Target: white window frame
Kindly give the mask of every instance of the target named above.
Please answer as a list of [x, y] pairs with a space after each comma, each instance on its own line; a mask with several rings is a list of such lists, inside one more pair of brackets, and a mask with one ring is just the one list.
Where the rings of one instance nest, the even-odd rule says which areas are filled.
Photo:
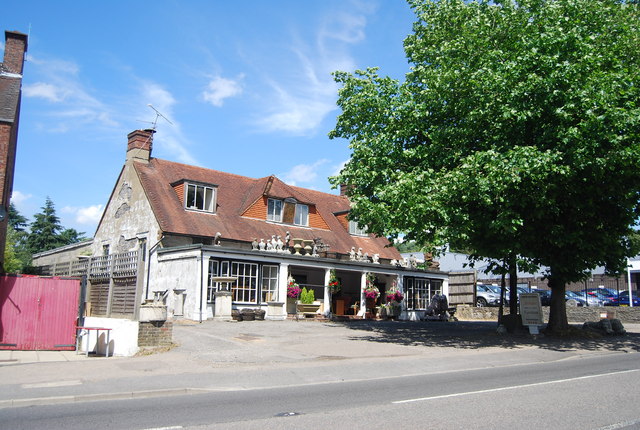
[[309, 226], [309, 210], [308, 205], [302, 204], [297, 203], [295, 208], [294, 223], [296, 225], [305, 226]]
[[215, 299], [215, 292], [219, 290], [220, 286], [220, 282], [215, 282], [211, 279], [218, 276], [220, 265], [218, 260], [211, 259], [209, 260], [208, 271], [207, 298], [207, 303], [214, 303]]
[[271, 301], [278, 301], [278, 280], [279, 266], [275, 265], [263, 265], [262, 268], [261, 293], [261, 298], [263, 303]]
[[[293, 201], [268, 198], [267, 205], [267, 221], [297, 225], [305, 227], [309, 225], [309, 206], [305, 204], [301, 204], [292, 199]], [[287, 220], [287, 222], [283, 219], [285, 211], [285, 205], [295, 205], [293, 220]]]
[[237, 280], [233, 287], [233, 301], [240, 303], [248, 303], [257, 304], [258, 300], [258, 264], [254, 263], [239, 262], [231, 261], [231, 276], [236, 277]]
[[267, 220], [275, 222], [282, 222], [282, 215], [284, 203], [282, 200], [275, 199], [269, 198], [267, 205]]
[[423, 310], [427, 309], [434, 294], [442, 294], [442, 280], [431, 279], [427, 278], [419, 278], [407, 277], [405, 280], [405, 294], [408, 310]]
[[[216, 203], [216, 187], [186, 182], [185, 185], [185, 208], [189, 210], [199, 211], [211, 213], [215, 213]], [[202, 193], [200, 198], [202, 202], [198, 202], [198, 197], [199, 193]], [[192, 196], [190, 194], [190, 190], [194, 190]]]
[[350, 220], [349, 221], [349, 232], [351, 235], [362, 236], [368, 236], [368, 232], [366, 227], [363, 228], [358, 225], [356, 221]]

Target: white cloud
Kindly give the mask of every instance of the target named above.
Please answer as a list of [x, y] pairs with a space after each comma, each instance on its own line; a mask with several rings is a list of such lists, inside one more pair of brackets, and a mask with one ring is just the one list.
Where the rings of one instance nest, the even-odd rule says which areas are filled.
[[316, 31], [313, 43], [305, 42], [296, 37], [291, 48], [294, 55], [294, 63], [288, 66], [289, 74], [283, 74], [281, 68], [277, 78], [266, 78], [267, 82], [272, 91], [264, 105], [265, 112], [256, 122], [266, 132], [285, 132], [297, 135], [313, 134], [327, 115], [335, 110], [338, 86], [333, 80], [332, 73], [337, 70], [355, 70], [355, 63], [349, 51], [353, 45], [362, 42], [365, 38], [366, 17], [360, 13], [337, 12], [327, 17]]
[[99, 221], [103, 213], [104, 207], [102, 204], [85, 207], [74, 207], [66, 206], [61, 209], [61, 213], [72, 215], [74, 218], [74, 222], [78, 224], [95, 227]]
[[17, 190], [13, 190], [11, 194], [11, 203], [12, 203], [19, 209], [23, 206], [26, 201], [30, 199], [34, 195], [30, 194], [25, 194]]
[[221, 107], [223, 104], [225, 99], [228, 98], [240, 95], [243, 90], [240, 81], [243, 76], [241, 75], [238, 79], [234, 80], [221, 77], [222, 76], [217, 76], [211, 79], [206, 89], [203, 93], [204, 100], [217, 107]]
[[174, 107], [177, 102], [171, 93], [159, 84], [145, 80], [142, 85], [140, 98], [153, 106], [164, 118], [157, 116], [156, 112], [148, 107], [139, 113], [142, 117], [153, 119], [156, 123], [156, 129], [161, 132], [157, 133], [154, 139], [154, 151], [166, 151], [170, 158], [186, 164], [197, 164], [195, 158], [189, 153], [188, 148], [191, 144], [184, 135], [181, 129], [181, 125], [174, 117]]
[[23, 92], [26, 97], [36, 97], [45, 99], [51, 102], [55, 103], [63, 101], [66, 95], [62, 88], [57, 87], [52, 84], [42, 82], [38, 82], [33, 84], [23, 86]]
[[83, 208], [79, 208], [76, 214], [76, 221], [80, 224], [95, 225], [99, 222], [103, 212], [104, 208], [102, 204], [97, 205], [93, 205], [88, 207]]
[[332, 16], [331, 20], [327, 20], [322, 28], [320, 33], [321, 39], [332, 39], [349, 44], [353, 44], [361, 42], [367, 37], [364, 30], [366, 26], [366, 17], [362, 15], [357, 15], [341, 12]]
[[56, 117], [55, 126], [46, 127], [50, 132], [63, 132], [80, 127], [87, 124], [114, 127], [118, 125], [113, 118], [113, 111], [95, 97], [91, 93], [84, 85], [79, 77], [80, 69], [75, 63], [56, 59], [46, 60], [30, 56], [30, 62], [35, 69], [33, 75], [37, 76], [38, 81], [24, 86], [24, 97], [40, 98], [56, 105], [55, 109], [48, 112], [50, 116]]
[[284, 182], [290, 185], [297, 185], [301, 183], [311, 183], [317, 180], [319, 173], [318, 173], [322, 166], [323, 166], [330, 161], [326, 159], [321, 159], [312, 164], [301, 164], [294, 166], [286, 173], [282, 174], [282, 178]]

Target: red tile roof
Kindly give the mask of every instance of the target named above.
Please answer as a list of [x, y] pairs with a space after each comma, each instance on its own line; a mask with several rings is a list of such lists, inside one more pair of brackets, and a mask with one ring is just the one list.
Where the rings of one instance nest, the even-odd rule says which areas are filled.
[[[224, 239], [229, 239], [250, 242], [254, 240], [267, 239], [274, 235], [285, 237], [286, 231], [290, 232], [291, 238], [313, 239], [318, 237], [326, 244], [331, 245], [329, 251], [346, 254], [354, 247], [370, 255], [379, 254], [381, 258], [400, 259], [400, 255], [395, 248], [387, 247], [388, 243], [386, 238], [352, 236], [338, 220], [333, 213], [348, 211], [350, 207], [349, 201], [344, 197], [288, 185], [273, 176], [264, 178], [256, 179], [204, 168], [151, 158], [149, 164], [135, 162], [134, 166], [151, 206], [163, 232], [188, 236], [213, 237], [219, 231]], [[331, 230], [274, 223], [241, 216], [244, 211], [266, 193], [270, 196], [284, 199], [290, 197], [307, 204], [314, 205]], [[215, 214], [185, 210], [172, 185], [183, 180], [217, 185], [217, 206]]]

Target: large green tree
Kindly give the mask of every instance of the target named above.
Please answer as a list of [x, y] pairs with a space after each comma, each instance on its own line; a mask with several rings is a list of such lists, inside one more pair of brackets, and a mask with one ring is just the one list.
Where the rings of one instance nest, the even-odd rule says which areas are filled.
[[334, 185], [345, 184], [353, 205], [352, 217], [375, 233], [395, 237], [402, 234], [425, 245], [449, 243], [456, 248], [472, 249], [476, 255], [503, 261], [512, 272], [516, 262], [548, 267], [549, 284], [553, 292], [548, 330], [561, 331], [568, 328], [564, 297], [565, 283], [579, 280], [598, 265], [619, 269], [627, 256], [637, 252], [629, 238], [640, 214], [640, 138], [640, 35], [638, 6], [630, 2], [610, 0], [531, 0], [511, 1], [415, 0], [409, 2], [418, 19], [404, 44], [411, 69], [404, 82], [378, 75], [376, 68], [350, 74], [338, 71], [335, 78], [340, 85], [338, 104], [342, 110], [331, 138], [348, 138], [353, 155], [339, 175], [331, 179]]
[[31, 254], [27, 246], [27, 242], [28, 232], [25, 230], [28, 224], [28, 219], [19, 213], [19, 212], [11, 202], [8, 213], [7, 240], [5, 248], [5, 263], [4, 268], [7, 273], [22, 273], [24, 269], [31, 264]]
[[30, 232], [26, 238], [27, 247], [32, 254], [49, 250], [62, 246], [78, 242], [85, 239], [84, 233], [80, 233], [71, 228], [63, 228], [56, 213], [54, 205], [50, 198], [47, 196], [44, 206], [41, 208], [42, 212], [35, 214], [34, 219], [30, 226]]

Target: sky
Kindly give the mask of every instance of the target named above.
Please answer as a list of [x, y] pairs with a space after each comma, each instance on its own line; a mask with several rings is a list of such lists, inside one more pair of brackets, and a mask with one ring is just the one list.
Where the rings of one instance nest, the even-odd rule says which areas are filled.
[[[64, 228], [73, 228], [92, 237], [125, 160], [127, 133], [150, 127], [157, 119], [152, 156], [255, 178], [275, 175], [289, 184], [336, 194], [326, 178], [336, 174], [351, 155], [347, 140], [327, 138], [340, 112], [336, 104], [338, 89], [331, 72], [380, 67], [380, 74], [402, 79], [409, 70], [402, 42], [411, 31], [415, 16], [404, 0], [274, 0], [112, 1], [108, 2], [23, 0], [5, 3], [0, 19], [0, 28], [29, 34], [25, 67], [12, 204], [31, 221], [50, 197]], [[159, 118], [149, 104], [164, 116]], [[0, 48], [4, 52], [4, 36]]]

